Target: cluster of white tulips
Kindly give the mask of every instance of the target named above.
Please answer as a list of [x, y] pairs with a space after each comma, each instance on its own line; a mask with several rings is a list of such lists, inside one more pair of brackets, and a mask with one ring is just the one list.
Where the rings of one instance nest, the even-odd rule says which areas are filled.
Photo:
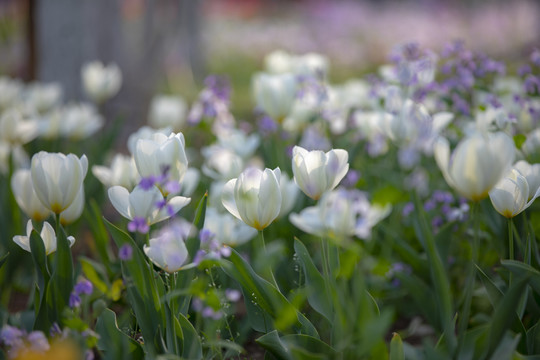
[[[82, 84], [91, 103], [61, 104], [62, 91], [57, 85], [25, 85], [7, 78], [0, 79], [0, 179], [7, 178], [15, 202], [28, 219], [25, 236], [18, 217], [11, 217], [21, 232], [9, 234], [9, 242], [32, 254], [37, 276], [33, 330], [45, 331], [54, 325], [68, 328], [83, 318], [88, 323], [84, 330], [115, 337], [88, 346], [114, 359], [114, 342], [119, 340], [134, 358], [173, 354], [180, 358], [231, 357], [242, 351], [233, 345], [243, 331], [244, 341], [252, 336], [251, 329], [264, 334], [256, 342], [276, 358], [295, 359], [294, 355], [320, 351], [324, 358], [387, 358], [386, 343], [394, 314], [403, 321], [422, 322], [429, 352], [410, 345], [408, 358], [464, 358], [495, 359], [498, 353], [535, 353], [537, 333], [532, 322], [523, 321], [515, 338], [507, 320], [539, 319], [532, 294], [538, 295], [540, 256], [536, 239], [538, 215], [534, 202], [540, 195], [540, 75], [540, 50], [522, 77], [503, 77], [500, 63], [454, 44], [439, 55], [412, 44], [397, 47], [391, 61], [371, 77], [332, 84], [329, 60], [322, 54], [293, 55], [279, 50], [265, 57], [264, 70], [253, 75], [251, 87], [255, 108], [253, 121], [237, 121], [231, 107], [227, 80], [212, 75], [192, 105], [179, 95], [156, 95], [150, 105], [147, 124], [130, 135], [123, 153], [101, 148], [98, 155], [38, 151], [30, 146], [53, 146], [59, 137], [68, 142], [94, 136], [105, 123], [97, 109], [120, 90], [121, 74], [117, 66], [92, 62], [82, 68]], [[79, 266], [72, 267], [69, 248], [80, 235], [65, 237], [63, 227], [73, 230], [85, 210], [83, 229], [94, 239]], [[133, 309], [118, 316], [120, 323], [141, 332], [144, 341], [136, 342], [123, 330], [109, 308]], [[103, 188], [104, 202], [85, 200], [85, 180]], [[243, 299], [247, 316], [235, 317], [234, 303]], [[390, 353], [397, 351], [404, 348], [398, 334], [393, 337]], [[54, 270], [50, 275], [45, 258], [54, 253]], [[38, 234], [44, 245], [44, 254], [35, 254]], [[490, 302], [497, 311], [494, 315], [483, 311]], [[401, 334], [415, 334], [416, 326], [411, 325]], [[95, 319], [87, 311], [94, 300]], [[508, 243], [500, 240], [508, 230]], [[76, 278], [84, 285], [74, 288]], [[116, 212], [102, 211], [111, 205]], [[55, 216], [56, 228], [48, 221]]]

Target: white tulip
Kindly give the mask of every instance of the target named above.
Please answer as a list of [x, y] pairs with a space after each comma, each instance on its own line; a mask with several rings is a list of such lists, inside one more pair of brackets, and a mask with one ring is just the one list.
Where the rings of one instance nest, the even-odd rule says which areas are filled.
[[216, 180], [229, 180], [238, 176], [242, 171], [244, 167], [244, 163], [241, 157], [228, 148], [224, 148], [215, 144], [214, 146], [203, 148], [202, 153], [206, 160], [202, 167], [202, 170], [204, 174]]
[[529, 187], [529, 191], [527, 201], [530, 201], [535, 195], [537, 191], [540, 187], [540, 164], [532, 164], [532, 165], [525, 161], [521, 160], [514, 164], [514, 169], [518, 170], [526, 179]]
[[86, 138], [92, 135], [103, 126], [104, 122], [103, 117], [98, 113], [96, 108], [90, 104], [84, 103], [79, 104], [70, 104], [64, 107], [61, 113], [62, 123], [60, 129], [62, 135], [71, 139], [81, 139]]
[[279, 184], [281, 172], [279, 168], [272, 170], [267, 168], [263, 171], [252, 167], [245, 170], [238, 178], [228, 181], [223, 188], [222, 197], [222, 202], [224, 206], [230, 213], [250, 226], [258, 230], [262, 230], [271, 224], [278, 216], [281, 208], [282, 198]]
[[23, 84], [18, 80], [7, 77], [0, 77], [0, 109], [5, 110], [15, 104], [20, 98], [23, 88]]
[[0, 141], [14, 145], [22, 145], [31, 141], [37, 137], [39, 132], [39, 125], [37, 121], [25, 115], [28, 115], [18, 109], [13, 108], [3, 113], [0, 117]]
[[149, 124], [155, 128], [160, 128], [169, 127], [174, 130], [178, 131], [182, 129], [186, 122], [187, 108], [187, 104], [185, 100], [178, 96], [159, 95], [154, 97], [150, 105], [149, 114]]
[[60, 84], [56, 83], [34, 83], [29, 85], [26, 91], [25, 96], [26, 104], [27, 104], [38, 112], [42, 114], [50, 110], [61, 103], [62, 97], [62, 88]]
[[36, 221], [42, 221], [46, 219], [51, 215], [51, 211], [44, 206], [37, 196], [32, 184], [31, 173], [29, 169], [17, 169], [11, 179], [11, 186], [14, 197], [19, 206], [28, 217]]
[[331, 192], [325, 193], [316, 206], [306, 208], [298, 214], [294, 213], [289, 216], [291, 223], [300, 229], [307, 233], [319, 236], [326, 236], [341, 241], [349, 237], [354, 236], [364, 239], [369, 239], [371, 235], [371, 229], [391, 212], [391, 206], [382, 207], [370, 204], [364, 194], [357, 190], [345, 191], [347, 190], [337, 190]]
[[289, 73], [285, 74], [274, 74], [259, 73], [254, 75], [252, 85], [255, 99], [257, 104], [264, 112], [275, 120], [281, 123], [286, 116], [290, 113], [295, 102], [298, 84], [295, 76]]
[[104, 66], [102, 62], [96, 61], [84, 64], [81, 70], [82, 81], [84, 90], [90, 99], [99, 104], [115, 95], [120, 89], [122, 81], [122, 75], [119, 67], [115, 64], [109, 64], [108, 66]]
[[444, 138], [438, 138], [435, 143], [434, 150], [435, 159], [447, 183], [466, 198], [476, 201], [486, 197], [490, 191], [506, 173], [511, 166], [515, 156], [515, 149], [513, 140], [502, 132], [485, 135], [476, 134], [462, 140], [458, 145], [451, 157], [449, 142]]
[[160, 129], [154, 129], [148, 126], [143, 126], [129, 136], [127, 142], [127, 146], [129, 151], [132, 155], [135, 154], [137, 141], [141, 139], [152, 139], [156, 133], [164, 134], [167, 138], [172, 132], [171, 128], [168, 127]]
[[117, 185], [122, 186], [130, 190], [134, 188], [138, 183], [140, 179], [133, 156], [128, 156], [121, 154], [116, 154], [113, 158], [110, 167], [95, 165], [92, 168], [93, 175], [107, 188]]
[[72, 204], [80, 190], [87, 172], [88, 160], [84, 154], [80, 159], [73, 154], [65, 155], [61, 153], [49, 153], [42, 151], [32, 156], [31, 167], [31, 172], [32, 182], [36, 193], [42, 204], [56, 214], [59, 214], [66, 209]]
[[184, 234], [176, 224], [162, 229], [157, 235], [149, 240], [149, 245], [144, 245], [143, 250], [150, 260], [157, 266], [169, 273], [173, 273], [179, 271], [188, 258], [188, 251], [185, 244]]
[[[41, 238], [44, 244], [46, 255], [48, 255], [56, 251], [57, 247], [57, 240], [55, 232], [52, 226], [48, 222], [44, 222], [40, 235]], [[32, 220], [28, 220], [27, 225], [27, 236], [22, 236], [20, 235], [14, 236], [13, 241], [18, 245], [25, 251], [31, 252], [30, 242], [30, 238], [33, 228], [32, 224]], [[72, 235], [67, 238], [71, 247], [74, 243], [75, 239]]]
[[540, 194], [540, 189], [537, 188], [534, 194], [530, 200], [528, 200], [529, 192], [529, 185], [526, 178], [516, 169], [511, 169], [495, 186], [489, 193], [491, 201], [496, 211], [507, 218], [512, 218], [514, 217], [529, 207], [532, 203]]
[[175, 134], [173, 133], [168, 137], [160, 133], [155, 133], [150, 140], [142, 139], [137, 141], [134, 157], [138, 172], [144, 178], [166, 176], [167, 180], [181, 183], [184, 175], [188, 167], [188, 162], [185, 151], [185, 141], [182, 133]]
[[293, 153], [292, 166], [295, 182], [306, 195], [315, 200], [318, 200], [324, 192], [329, 191], [335, 188], [347, 173], [349, 168], [347, 151], [342, 149], [335, 149], [331, 150], [326, 153], [316, 150], [310, 151], [298, 146], [294, 146]]
[[158, 188], [154, 186], [146, 190], [137, 185], [131, 193], [126, 188], [119, 186], [113, 186], [108, 191], [108, 195], [111, 202], [114, 207], [121, 215], [130, 220], [143, 220], [147, 226], [164, 220], [174, 215], [181, 209], [190, 203], [191, 199], [186, 197], [176, 196], [166, 201]]

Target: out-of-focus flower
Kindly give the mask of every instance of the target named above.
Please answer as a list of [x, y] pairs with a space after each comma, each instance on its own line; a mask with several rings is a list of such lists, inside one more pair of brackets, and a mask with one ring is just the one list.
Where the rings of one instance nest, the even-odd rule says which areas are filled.
[[42, 221], [46, 219], [51, 215], [51, 211], [44, 206], [37, 196], [32, 185], [31, 173], [29, 169], [17, 169], [11, 179], [11, 188], [16, 201], [19, 206], [28, 217], [36, 221]]
[[157, 235], [149, 240], [149, 245], [144, 245], [143, 250], [150, 260], [157, 266], [169, 273], [173, 273], [180, 270], [188, 258], [188, 252], [185, 243], [184, 233], [174, 224], [161, 229]]
[[252, 85], [255, 99], [257, 104], [264, 112], [275, 120], [281, 123], [286, 116], [290, 113], [296, 99], [297, 85], [297, 80], [293, 74], [274, 74], [259, 73], [254, 75]]
[[[57, 239], [56, 234], [52, 226], [48, 222], [44, 222], [40, 235], [41, 238], [44, 244], [46, 254], [48, 255], [56, 251], [57, 247]], [[26, 229], [27, 235], [25, 236], [20, 235], [14, 236], [13, 241], [18, 245], [25, 251], [31, 252], [30, 239], [31, 233], [33, 229], [32, 220], [28, 220]], [[67, 237], [71, 247], [74, 243], [75, 239], [72, 235]]]
[[298, 186], [295, 183], [286, 173], [282, 173], [279, 182], [281, 194], [282, 202], [280, 211], [277, 218], [281, 218], [286, 215], [294, 208], [299, 192]]
[[102, 63], [98, 61], [95, 61], [84, 64], [81, 70], [81, 75], [83, 84], [83, 88], [88, 97], [97, 104], [100, 104], [116, 95], [121, 86], [122, 80], [122, 75], [119, 67], [115, 64], [110, 64], [106, 66]]
[[34, 119], [24, 116], [25, 114], [15, 107], [3, 113], [0, 117], [0, 141], [4, 142], [11, 145], [23, 145], [33, 140], [38, 136], [39, 130], [38, 122]]
[[230, 213], [250, 226], [258, 230], [262, 230], [271, 224], [279, 214], [282, 202], [281, 193], [279, 184], [281, 172], [279, 168], [272, 170], [267, 168], [263, 171], [256, 168], [248, 168], [237, 178], [229, 181], [225, 184], [222, 194], [222, 202], [224, 206]]
[[463, 196], [471, 200], [476, 201], [486, 197], [491, 189], [498, 183], [511, 166], [515, 156], [515, 149], [513, 141], [506, 134], [499, 132], [484, 136], [480, 134], [473, 135], [461, 141], [456, 148], [451, 157], [449, 142], [444, 138], [438, 138], [435, 144], [434, 153], [435, 159], [447, 183]]
[[223, 147], [231, 150], [243, 159], [251, 157], [258, 147], [260, 143], [260, 138], [258, 134], [247, 135], [244, 131], [233, 128], [218, 134], [218, 143]]
[[496, 211], [507, 218], [512, 218], [528, 208], [537, 197], [540, 196], [540, 189], [537, 187], [534, 191], [534, 193], [530, 200], [528, 200], [529, 192], [529, 185], [526, 178], [517, 170], [514, 168], [509, 171], [495, 186], [489, 193], [491, 201]]
[[62, 89], [59, 83], [51, 83], [47, 84], [43, 83], [35, 83], [29, 85], [26, 90], [25, 95], [25, 101], [30, 107], [34, 109], [38, 112], [42, 114], [50, 110], [54, 107], [60, 104], [62, 99]]
[[522, 176], [524, 176], [528, 184], [529, 188], [529, 192], [527, 196], [527, 201], [530, 201], [535, 195], [537, 191], [540, 187], [540, 164], [530, 164], [522, 159], [514, 164], [514, 169], [518, 170]]
[[363, 193], [357, 190], [353, 190], [347, 191], [342, 189], [327, 193], [322, 197], [317, 206], [309, 207], [303, 210], [298, 214], [294, 213], [289, 216], [291, 223], [300, 229], [308, 233], [319, 236], [327, 236], [340, 242], [351, 236], [356, 236], [363, 239], [369, 239], [371, 235], [371, 229], [391, 212], [391, 206], [389, 205], [382, 207], [375, 205], [371, 205]]
[[323, 55], [316, 53], [308, 53], [301, 55], [294, 55], [282, 50], [277, 50], [267, 55], [264, 60], [265, 70], [273, 74], [277, 74], [292, 73], [300, 75], [316, 75], [321, 77], [325, 77], [329, 69], [329, 60]]
[[214, 207], [208, 207], [206, 213], [204, 226], [203, 228], [208, 230], [215, 234], [216, 240], [221, 244], [225, 244], [231, 246], [236, 246], [245, 243], [253, 238], [257, 235], [257, 230], [245, 224], [245, 223], [226, 212], [224, 213], [219, 213]]
[[95, 107], [90, 104], [80, 103], [82, 104], [70, 104], [61, 109], [61, 113], [62, 123], [60, 129], [61, 135], [62, 135], [71, 139], [81, 139], [86, 138], [92, 135], [103, 126], [104, 121], [102, 116], [97, 111]]
[[180, 184], [186, 171], [188, 166], [188, 162], [185, 151], [185, 141], [182, 133], [175, 134], [173, 133], [168, 137], [160, 133], [155, 133], [151, 139], [141, 139], [137, 141], [134, 157], [138, 172], [144, 178], [162, 176], [166, 171], [168, 180]]
[[0, 109], [5, 110], [10, 107], [14, 105], [20, 97], [21, 93], [23, 89], [23, 84], [18, 80], [7, 77], [0, 77]]
[[202, 153], [206, 160], [202, 167], [202, 170], [204, 174], [216, 180], [229, 180], [238, 176], [242, 171], [244, 167], [244, 163], [241, 157], [231, 150], [217, 145], [207, 147], [202, 149]]
[[139, 139], [152, 139], [155, 133], [160, 133], [168, 137], [172, 132], [171, 128], [168, 127], [160, 129], [154, 129], [148, 126], [143, 126], [129, 136], [127, 142], [127, 146], [129, 151], [132, 155], [135, 154], [136, 149], [136, 145]]
[[175, 131], [179, 131], [186, 125], [187, 107], [187, 103], [181, 96], [159, 95], [153, 98], [150, 105], [149, 116], [149, 124], [156, 129], [168, 127]]
[[309, 151], [296, 145], [293, 150], [292, 168], [295, 182], [306, 195], [315, 200], [318, 200], [324, 192], [334, 189], [347, 173], [349, 167], [347, 151], [342, 149], [335, 149], [331, 150], [326, 153], [317, 150], [313, 151]]
[[128, 156], [121, 154], [116, 154], [113, 158], [110, 167], [95, 165], [92, 168], [93, 175], [107, 188], [117, 185], [127, 188], [129, 190], [133, 189], [135, 185], [139, 182], [140, 177], [137, 170], [135, 162], [132, 156]]
[[133, 249], [129, 244], [125, 244], [121, 246], [118, 252], [118, 257], [119, 255], [120, 260], [125, 261], [131, 260], [133, 253]]
[[139, 185], [135, 187], [131, 194], [126, 188], [119, 186], [113, 186], [108, 191], [109, 199], [116, 210], [123, 216], [128, 219], [136, 222], [136, 226], [133, 230], [140, 230], [145, 228], [145, 227], [164, 220], [172, 216], [189, 203], [192, 199], [179, 196], [176, 196], [166, 200], [158, 188], [153, 186], [146, 190]]
[[82, 187], [83, 181], [87, 171], [88, 161], [84, 154], [80, 159], [73, 154], [65, 155], [61, 153], [49, 153], [42, 151], [32, 156], [31, 169], [31, 176], [34, 189], [38, 197], [46, 208], [57, 214], [65, 210], [72, 204]]

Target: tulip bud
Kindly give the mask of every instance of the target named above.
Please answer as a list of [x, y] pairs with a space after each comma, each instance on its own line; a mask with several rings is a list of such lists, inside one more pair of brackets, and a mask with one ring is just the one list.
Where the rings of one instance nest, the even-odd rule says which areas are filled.
[[224, 206], [230, 213], [250, 226], [258, 230], [262, 230], [271, 224], [279, 214], [282, 201], [279, 181], [281, 173], [279, 167], [273, 170], [266, 168], [264, 172], [256, 168], [248, 168], [237, 178], [228, 181], [223, 188], [222, 197], [222, 202]]
[[293, 149], [292, 167], [295, 181], [298, 186], [306, 195], [315, 200], [318, 200], [324, 192], [332, 190], [336, 187], [346, 174], [349, 168], [347, 151], [342, 149], [335, 149], [331, 150], [326, 153], [317, 150], [309, 151], [296, 145]]
[[61, 153], [49, 153], [42, 151], [32, 156], [31, 167], [31, 174], [33, 186], [36, 194], [44, 206], [56, 214], [59, 214], [71, 205], [82, 187], [83, 181], [87, 171], [88, 161], [84, 154], [80, 159], [73, 154], [65, 155]]
[[491, 201], [496, 211], [507, 218], [512, 218], [527, 209], [538, 196], [540, 196], [540, 189], [537, 187], [529, 200], [530, 187], [527, 179], [517, 170], [513, 167], [497, 184], [489, 193]]

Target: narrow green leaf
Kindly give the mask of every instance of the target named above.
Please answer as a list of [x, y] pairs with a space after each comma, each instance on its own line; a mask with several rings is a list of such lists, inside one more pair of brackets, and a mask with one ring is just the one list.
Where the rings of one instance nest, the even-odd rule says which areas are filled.
[[520, 340], [520, 336], [519, 335], [512, 337], [507, 334], [498, 345], [495, 351], [489, 360], [512, 359], [517, 347]]
[[502, 260], [501, 263], [504, 267], [508, 269], [513, 273], [520, 277], [529, 276], [529, 284], [536, 293], [540, 295], [540, 272], [532, 267], [524, 263], [518, 261], [512, 260]]
[[116, 360], [117, 359], [144, 359], [144, 353], [139, 343], [138, 343], [118, 329], [115, 313], [109, 309], [105, 309], [98, 319], [96, 326], [96, 331], [100, 336], [98, 342], [98, 347], [104, 352], [104, 359]]
[[503, 298], [496, 307], [490, 325], [488, 352], [488, 356], [495, 350], [501, 341], [508, 327], [514, 318], [516, 309], [524, 289], [530, 276], [522, 276], [524, 277], [517, 278]]
[[299, 260], [300, 260], [306, 279], [306, 283], [308, 287], [308, 301], [315, 311], [324, 316], [327, 320], [331, 322], [333, 318], [332, 307], [328, 294], [329, 289], [327, 287], [324, 279], [315, 265], [306, 248], [301, 241], [295, 238], [294, 243], [294, 248]]
[[257, 343], [270, 352], [279, 360], [293, 360], [292, 356], [290, 352], [282, 342], [276, 330], [274, 330], [256, 339], [256, 343]]
[[7, 253], [0, 258], [0, 268], [2, 268], [2, 267], [7, 260], [9, 255], [9, 252]]
[[30, 236], [30, 242], [31, 254], [34, 264], [36, 272], [37, 290], [35, 301], [35, 318], [33, 328], [35, 330], [47, 331], [50, 327], [50, 323], [46, 303], [45, 303], [47, 287], [50, 279], [50, 275], [47, 263], [47, 257], [45, 247], [43, 241], [38, 233], [33, 229]]
[[183, 340], [182, 357], [185, 359], [202, 359], [202, 346], [199, 335], [189, 320], [182, 314], [178, 314], [178, 322], [181, 328], [183, 335]]
[[109, 275], [112, 274], [111, 265], [111, 251], [109, 247], [109, 237], [105, 226], [103, 222], [101, 210], [98, 204], [94, 199], [90, 199], [90, 213], [86, 215], [89, 219], [89, 223], [93, 225], [90, 228], [94, 238], [95, 242], [96, 249], [102, 264], [105, 266]]
[[104, 294], [108, 294], [109, 285], [103, 280], [107, 278], [103, 276], [103, 274], [100, 275], [97, 270], [102, 265], [91, 260], [83, 257], [79, 257], [79, 263], [80, 261], [82, 271], [86, 277], [95, 287], [98, 290]]
[[403, 360], [405, 359], [404, 355], [403, 344], [402, 340], [398, 333], [394, 332], [391, 340], [390, 347], [390, 355], [389, 360]]
[[256, 303], [269, 317], [273, 319], [274, 324], [268, 324], [271, 329], [277, 322], [282, 314], [290, 314], [293, 310], [297, 314], [291, 319], [291, 324], [280, 324], [285, 327], [278, 329], [284, 331], [286, 327], [292, 326], [296, 331], [316, 337], [319, 337], [315, 328], [304, 315], [297, 311], [294, 307], [285, 297], [282, 293], [271, 284], [255, 273], [249, 264], [233, 249], [228, 261], [223, 261], [222, 267], [226, 274], [239, 283], [243, 289], [244, 297], [248, 311], [255, 309], [248, 304], [251, 302]]
[[[195, 215], [193, 222], [193, 226], [195, 226], [200, 231], [204, 225], [207, 204], [208, 196], [208, 191], [203, 196], [198, 205], [196, 210]], [[193, 260], [200, 247], [200, 240], [198, 235], [190, 237], [186, 240], [186, 245], [188, 252]]]
[[527, 346], [527, 350], [529, 354], [539, 353], [540, 355], [540, 322], [538, 322], [528, 330], [526, 336]]

